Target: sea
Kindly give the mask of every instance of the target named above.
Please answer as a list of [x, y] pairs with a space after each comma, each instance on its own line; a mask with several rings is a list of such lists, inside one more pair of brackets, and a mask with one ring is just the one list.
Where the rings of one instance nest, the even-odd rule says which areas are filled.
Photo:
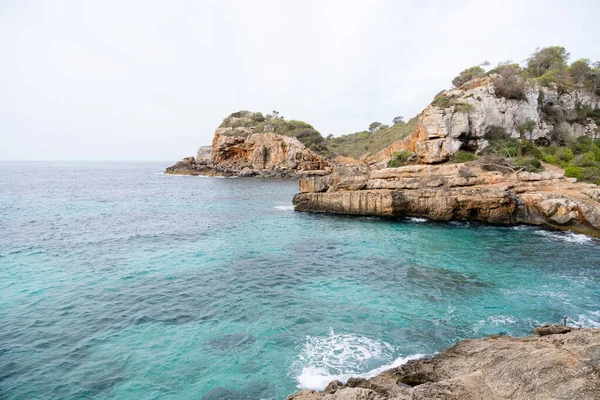
[[573, 327], [600, 327], [600, 241], [586, 236], [531, 227], [500, 227], [458, 222], [441, 223], [419, 218], [392, 219], [293, 212], [292, 199], [298, 188], [294, 180], [246, 178], [216, 178], [164, 175], [168, 162], [0, 162], [0, 399], [280, 399], [302, 388], [323, 389], [329, 381], [354, 376], [368, 377], [414, 358], [431, 356], [465, 338], [482, 338], [491, 334], [528, 336], [537, 324], [562, 323], [564, 315]]

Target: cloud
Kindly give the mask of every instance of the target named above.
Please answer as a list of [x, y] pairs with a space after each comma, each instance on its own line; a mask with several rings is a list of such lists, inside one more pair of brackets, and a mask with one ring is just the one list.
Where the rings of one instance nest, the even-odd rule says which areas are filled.
[[266, 112], [276, 109], [285, 117], [308, 121], [324, 134], [342, 134], [361, 130], [374, 120], [389, 122], [396, 114], [409, 118], [419, 112], [460, 70], [487, 59], [493, 63], [508, 59], [521, 62], [536, 46], [563, 45], [576, 57], [600, 58], [600, 50], [595, 44], [600, 28], [593, 18], [600, 10], [596, 1], [549, 2], [485, 1], [316, 1], [288, 2], [266, 1], [116, 1], [88, 2], [72, 1], [5, 2], [0, 7], [0, 132], [0, 159], [86, 159], [175, 160], [194, 153], [197, 146], [210, 143], [214, 129], [226, 115], [241, 108]]

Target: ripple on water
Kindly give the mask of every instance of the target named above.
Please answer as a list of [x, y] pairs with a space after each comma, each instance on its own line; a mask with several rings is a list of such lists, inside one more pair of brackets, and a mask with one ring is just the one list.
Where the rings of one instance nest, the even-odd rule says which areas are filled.
[[152, 398], [282, 398], [301, 387], [323, 388], [331, 379], [371, 375], [421, 354], [433, 354], [465, 337], [482, 337], [493, 334], [527, 335], [535, 324], [561, 321], [565, 314], [574, 326], [600, 326], [600, 247], [597, 241], [571, 233], [544, 231], [534, 227], [503, 228], [464, 223], [448, 224], [434, 222], [295, 213], [290, 203], [298, 183], [284, 180], [185, 178], [156, 174], [167, 166], [160, 164], [16, 164], [12, 168], [0, 162], [0, 255], [0, 345], [1, 397], [125, 399]]

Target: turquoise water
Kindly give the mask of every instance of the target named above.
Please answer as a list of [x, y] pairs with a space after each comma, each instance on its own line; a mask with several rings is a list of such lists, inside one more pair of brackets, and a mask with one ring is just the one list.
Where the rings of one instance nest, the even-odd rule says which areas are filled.
[[332, 379], [358, 375], [367, 376], [419, 354], [433, 354], [463, 338], [499, 334], [526, 335], [537, 324], [562, 321], [563, 314], [576, 326], [600, 326], [600, 243], [584, 236], [529, 228], [503, 228], [456, 223], [444, 224], [417, 219], [394, 220], [296, 213], [290, 207], [297, 182], [279, 180], [202, 178], [161, 175], [165, 163], [0, 163], [0, 399], [191, 399], [280, 399], [302, 387], [321, 388]]

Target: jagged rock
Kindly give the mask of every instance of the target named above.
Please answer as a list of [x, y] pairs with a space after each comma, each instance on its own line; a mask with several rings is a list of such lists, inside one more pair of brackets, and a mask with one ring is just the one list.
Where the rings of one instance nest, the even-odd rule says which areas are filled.
[[555, 334], [563, 334], [571, 332], [574, 329], [565, 325], [560, 325], [554, 324], [552, 325], [545, 325], [538, 327], [534, 328], [534, 335], [541, 336], [545, 336]]
[[[201, 147], [198, 151], [197, 158], [189, 157], [166, 169], [166, 173], [175, 174], [235, 176], [292, 177], [318, 176], [331, 172], [331, 166], [323, 157], [306, 148], [297, 138], [279, 135], [274, 133], [252, 133], [252, 129], [242, 127], [230, 128], [217, 128], [210, 151], [205, 147]], [[231, 136], [232, 133], [240, 136]]]
[[197, 151], [196, 160], [201, 161], [209, 162], [211, 156], [212, 146], [200, 146]]
[[525, 224], [540, 225], [557, 229], [567, 229], [595, 236], [600, 236], [600, 189], [592, 184], [571, 182], [560, 169], [548, 166], [548, 170], [541, 173], [486, 171], [481, 161], [462, 164], [414, 165], [370, 171], [364, 164], [334, 168], [332, 175], [298, 181], [301, 193], [294, 196], [294, 210], [301, 211], [384, 216], [412, 216], [444, 221], [454, 220], [475, 221], [506, 225]]
[[509, 399], [519, 400], [540, 399], [555, 399], [559, 400], [582, 399], [591, 400], [600, 398], [600, 328], [575, 330], [564, 334], [518, 338], [499, 336], [475, 340], [465, 340], [431, 358], [410, 361], [402, 366], [385, 371], [372, 379], [352, 378], [344, 385], [335, 384], [335, 392], [328, 391], [320, 392], [304, 390], [287, 397], [288, 400], [375, 399], [416, 400], [436, 399], [441, 400], [468, 400]]
[[[589, 119], [583, 123], [577, 117], [577, 108], [583, 106], [600, 109], [600, 97], [587, 90], [580, 89], [565, 93], [531, 84], [525, 91], [525, 100], [512, 100], [497, 96], [490, 77], [482, 77], [462, 86], [443, 93], [447, 100], [445, 107], [430, 105], [420, 115], [415, 132], [406, 138], [399, 140], [369, 159], [369, 163], [377, 163], [391, 158], [394, 152], [404, 149], [416, 152], [423, 163], [438, 163], [449, 160], [451, 156], [460, 150], [477, 151], [484, 149], [488, 144], [485, 138], [486, 130], [492, 126], [503, 128], [512, 138], [521, 138], [548, 144], [556, 144], [566, 136], [577, 137], [585, 135], [594, 138], [600, 138], [600, 130], [593, 120]], [[530, 130], [523, 130], [522, 125], [532, 120], [535, 126]]]

